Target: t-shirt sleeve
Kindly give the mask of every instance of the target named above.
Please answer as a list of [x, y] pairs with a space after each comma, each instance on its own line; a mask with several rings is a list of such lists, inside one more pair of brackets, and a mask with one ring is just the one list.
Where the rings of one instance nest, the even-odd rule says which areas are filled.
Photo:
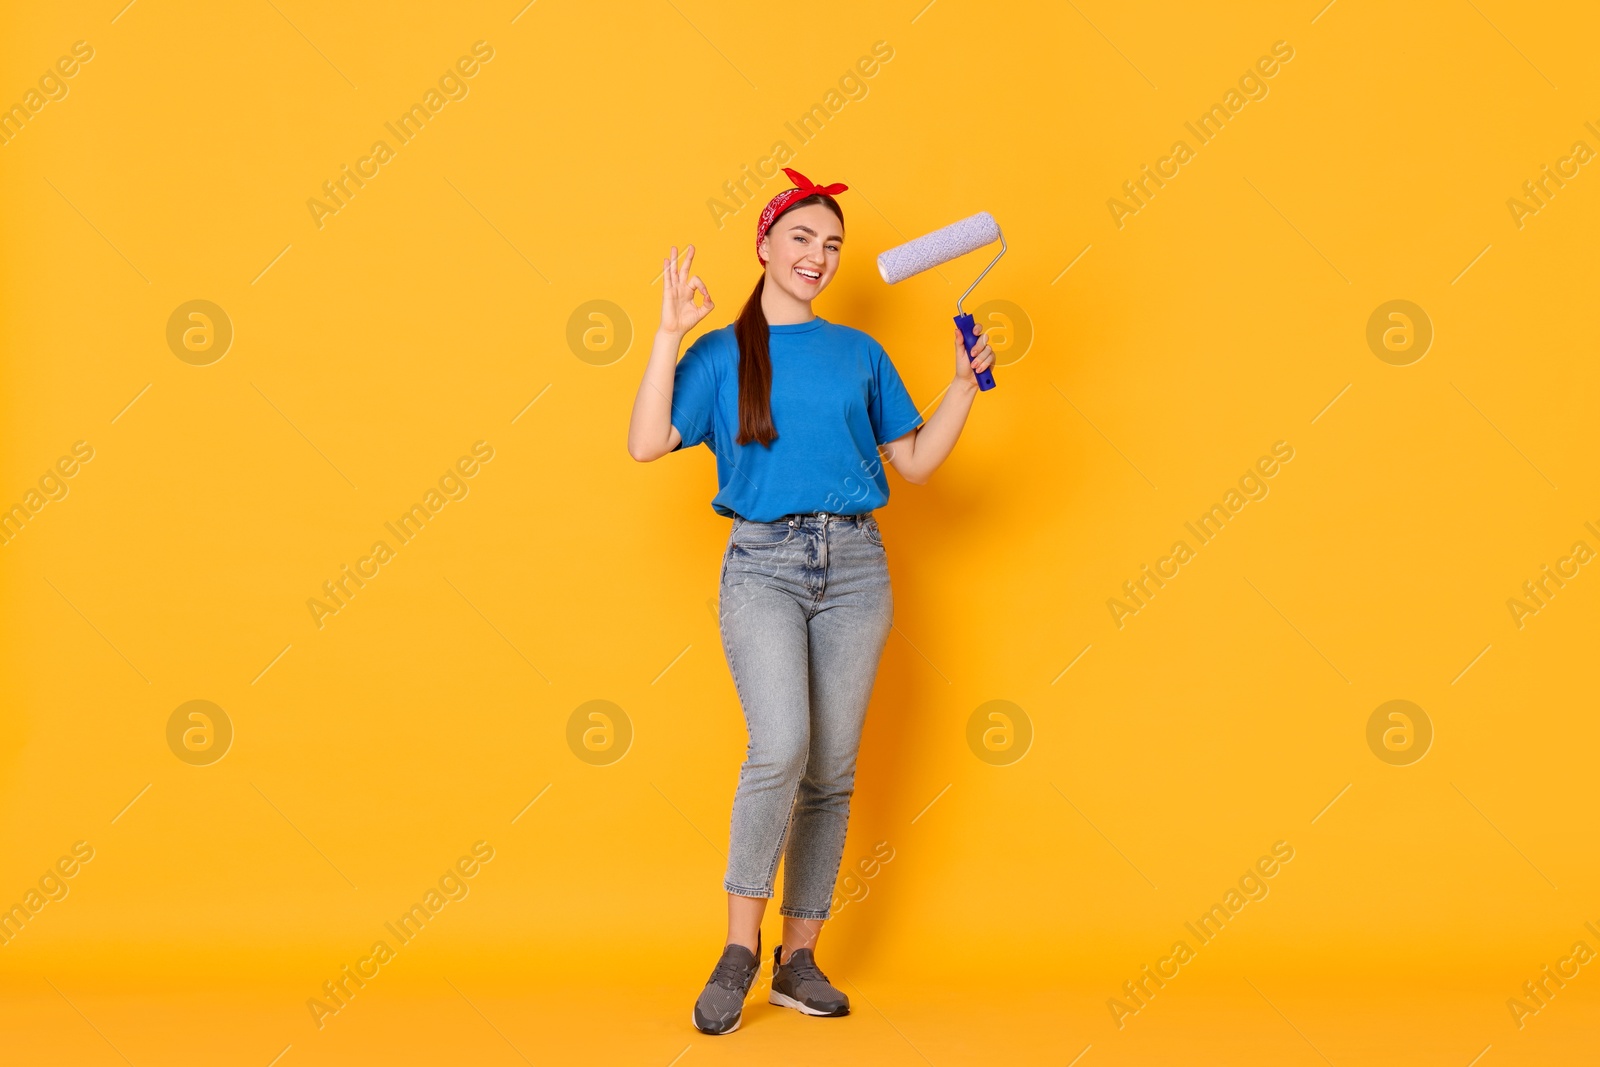
[[881, 445], [899, 438], [922, 424], [923, 420], [888, 354], [881, 346], [872, 342], [873, 380], [869, 409], [877, 445]]
[[714, 450], [713, 421], [716, 393], [716, 377], [713, 363], [712, 334], [708, 332], [697, 338], [676, 365], [671, 409], [671, 423], [678, 431], [682, 439], [675, 452], [707, 441]]

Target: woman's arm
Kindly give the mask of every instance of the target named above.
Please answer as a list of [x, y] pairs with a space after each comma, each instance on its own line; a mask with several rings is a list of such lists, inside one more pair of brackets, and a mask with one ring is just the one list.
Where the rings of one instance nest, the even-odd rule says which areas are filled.
[[628, 450], [633, 459], [642, 462], [653, 461], [675, 449], [682, 437], [670, 421], [675, 370], [684, 334], [662, 328], [656, 331], [650, 355], [634, 405], [629, 429]]
[[[673, 245], [669, 259], [664, 261], [662, 315], [632, 412], [628, 436], [628, 452], [636, 461], [652, 462], [675, 449], [681, 441], [681, 435], [671, 423], [672, 396], [679, 351], [683, 337], [715, 307], [701, 278], [689, 274], [695, 246], [688, 245], [681, 266], [677, 266], [677, 248]], [[697, 289], [703, 296], [703, 305], [695, 306], [693, 292]]]
[[886, 455], [890, 463], [906, 480], [915, 484], [925, 484], [934, 472], [950, 455], [963, 428], [978, 388], [976, 373], [988, 368], [993, 362], [994, 355], [980, 326], [974, 326], [980, 338], [970, 361], [960, 331], [954, 326], [956, 366], [955, 376], [933, 416], [922, 426], [886, 445]]

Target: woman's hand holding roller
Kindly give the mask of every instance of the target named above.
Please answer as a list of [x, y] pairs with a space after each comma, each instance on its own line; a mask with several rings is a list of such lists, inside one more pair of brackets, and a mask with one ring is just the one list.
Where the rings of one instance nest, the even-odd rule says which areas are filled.
[[994, 354], [984, 333], [982, 326], [974, 324], [974, 330], [978, 335], [978, 341], [969, 358], [960, 329], [953, 326], [956, 364], [955, 385], [969, 388], [975, 392], [979, 389], [976, 374], [992, 366], [994, 359]]

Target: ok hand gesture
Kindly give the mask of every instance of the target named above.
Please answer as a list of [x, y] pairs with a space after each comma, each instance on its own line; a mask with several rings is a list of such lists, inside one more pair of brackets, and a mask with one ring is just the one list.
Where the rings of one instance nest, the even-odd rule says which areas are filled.
[[[681, 266], [676, 265], [678, 257], [677, 246], [672, 246], [670, 256], [663, 264], [663, 299], [660, 331], [681, 337], [686, 334], [715, 307], [708, 290], [698, 275], [691, 276], [689, 272], [695, 250], [692, 244], [686, 247]], [[702, 304], [697, 307], [694, 301], [695, 289], [702, 294]]]

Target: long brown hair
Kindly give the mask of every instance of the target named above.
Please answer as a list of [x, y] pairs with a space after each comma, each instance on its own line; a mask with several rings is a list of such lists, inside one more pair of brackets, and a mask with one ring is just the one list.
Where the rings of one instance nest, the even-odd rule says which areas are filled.
[[[769, 327], [761, 303], [766, 274], [764, 270], [734, 324], [739, 351], [738, 379], [739, 383], [739, 431], [734, 441], [741, 445], [756, 441], [768, 447], [778, 436], [771, 414], [770, 401], [772, 378], [769, 344]], [[838, 217], [842, 228], [844, 221], [841, 208], [832, 196], [818, 193], [801, 199], [790, 205], [773, 220], [772, 227], [782, 215], [795, 208], [815, 204], [824, 205]]]

